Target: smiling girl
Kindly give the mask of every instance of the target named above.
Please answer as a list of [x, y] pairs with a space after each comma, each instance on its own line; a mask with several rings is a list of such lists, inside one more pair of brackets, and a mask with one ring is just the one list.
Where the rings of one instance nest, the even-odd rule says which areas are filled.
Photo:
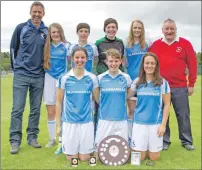
[[[127, 37], [127, 41], [125, 44], [125, 50], [124, 54], [126, 58], [126, 68], [127, 72], [130, 76], [132, 80], [136, 79], [138, 76], [142, 59], [144, 55], [148, 50], [149, 45], [147, 41], [146, 43], [145, 36], [145, 31], [143, 22], [139, 20], [133, 20], [131, 24], [128, 39]], [[129, 138], [131, 138], [132, 119], [132, 115], [134, 111], [136, 104], [136, 94], [133, 96], [127, 101], [128, 105], [128, 116], [129, 134]]]
[[96, 153], [100, 142], [106, 137], [110, 135], [118, 135], [122, 137], [127, 141], [128, 141], [128, 134], [127, 113], [127, 109], [126, 105], [127, 101], [127, 92], [132, 82], [130, 76], [127, 74], [122, 72], [119, 68], [122, 62], [121, 55], [118, 50], [114, 49], [110, 49], [106, 51], [106, 62], [109, 69], [105, 72], [99, 75], [98, 77], [100, 88], [100, 99], [99, 103], [98, 122], [96, 134], [95, 145], [95, 149]]
[[146, 156], [146, 152], [148, 151], [148, 155], [151, 160], [156, 160], [159, 158], [163, 145], [163, 136], [165, 132], [166, 124], [168, 118], [170, 106], [170, 89], [167, 81], [160, 76], [159, 71], [159, 64], [157, 56], [153, 53], [149, 52], [144, 55], [140, 68], [139, 77], [134, 80], [129, 91], [128, 97], [132, 97], [136, 91], [137, 95], [137, 103], [136, 107], [134, 111], [133, 123], [131, 144], [131, 148], [136, 151], [141, 151], [141, 160], [144, 160]]
[[[49, 140], [47, 144], [46, 143], [46, 147], [52, 147], [56, 142], [56, 113], [55, 109], [56, 99], [56, 82], [59, 76], [65, 72], [67, 71], [67, 65], [68, 67], [67, 60], [68, 62], [67, 57], [68, 49], [70, 45], [70, 43], [65, 40], [64, 32], [62, 27], [60, 24], [56, 23], [52, 23], [49, 27], [47, 40], [45, 45], [44, 54], [44, 63], [45, 75], [44, 96], [44, 102], [46, 105], [47, 110], [48, 114], [48, 122]], [[61, 146], [60, 146], [56, 153], [57, 154], [61, 153]], [[61, 145], [61, 135], [59, 138], [59, 145]]]
[[73, 50], [72, 55], [72, 59], [74, 63], [74, 67], [67, 73], [59, 77], [57, 84], [58, 89], [57, 90], [56, 114], [57, 116], [57, 133], [60, 133], [61, 129], [61, 121], [63, 122], [62, 127], [62, 147], [63, 151], [66, 155], [68, 160], [71, 160], [71, 158], [76, 157], [83, 161], [87, 161], [90, 157], [90, 153], [94, 152], [94, 133], [93, 114], [93, 110], [91, 106], [91, 95], [92, 93], [96, 101], [98, 101], [99, 92], [98, 83], [97, 77], [93, 74], [85, 70], [85, 65], [88, 59], [88, 55], [86, 50], [82, 47], [78, 47]]

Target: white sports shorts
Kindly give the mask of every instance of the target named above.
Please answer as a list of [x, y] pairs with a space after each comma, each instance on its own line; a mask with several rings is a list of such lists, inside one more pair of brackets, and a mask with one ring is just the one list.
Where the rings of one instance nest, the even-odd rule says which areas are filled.
[[95, 151], [97, 152], [100, 142], [106, 137], [112, 135], [116, 135], [120, 136], [126, 140], [127, 142], [128, 140], [128, 124], [127, 120], [119, 121], [113, 121], [103, 120], [99, 120], [98, 122], [96, 134], [95, 141]]
[[132, 150], [143, 151], [158, 152], [162, 150], [163, 144], [163, 137], [159, 137], [157, 133], [159, 128], [160, 124], [152, 125], [145, 125], [133, 123], [132, 133], [131, 146]]
[[91, 122], [81, 124], [77, 123], [71, 123], [63, 122], [62, 133], [62, 150], [64, 154], [71, 155], [75, 155], [79, 153], [82, 154], [88, 154], [93, 152], [94, 150], [94, 124], [91, 120]]
[[57, 89], [56, 85], [57, 79], [54, 78], [47, 73], [45, 73], [44, 89], [44, 103], [47, 105], [55, 105], [56, 103], [56, 89]]

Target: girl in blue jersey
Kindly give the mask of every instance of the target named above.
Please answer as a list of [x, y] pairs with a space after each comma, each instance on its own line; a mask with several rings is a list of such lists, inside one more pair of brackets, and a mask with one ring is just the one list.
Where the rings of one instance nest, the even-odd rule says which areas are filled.
[[[109, 70], [99, 75], [98, 77], [100, 89], [100, 96], [98, 116], [98, 122], [95, 141], [95, 149], [96, 153], [98, 148], [101, 141], [106, 137], [110, 135], [118, 135], [125, 139], [127, 142], [128, 140], [128, 135], [127, 112], [127, 92], [132, 82], [131, 77], [127, 74], [122, 72], [119, 68], [122, 62], [121, 55], [118, 50], [114, 49], [110, 49], [106, 51], [106, 62], [109, 69]], [[96, 155], [97, 157], [97, 152]]]
[[[73, 49], [79, 46], [84, 47], [86, 50], [88, 54], [88, 60], [86, 64], [85, 65], [85, 69], [90, 72], [93, 72], [93, 68], [95, 59], [98, 55], [98, 51], [96, 46], [92, 43], [87, 41], [90, 34], [90, 28], [89, 24], [85, 23], [79, 23], [76, 28], [76, 30], [78, 37], [78, 42], [71, 44], [70, 48], [69, 49], [68, 56], [72, 57], [71, 56], [71, 52], [72, 54]], [[94, 110], [94, 99], [92, 99], [92, 106]], [[72, 66], [73, 68], [74, 64], [72, 61]]]
[[57, 84], [58, 89], [57, 90], [56, 113], [57, 117], [57, 132], [60, 133], [61, 129], [61, 121], [63, 122], [62, 127], [62, 147], [63, 153], [67, 154], [67, 159], [71, 161], [71, 158], [76, 157], [83, 161], [87, 161], [90, 157], [90, 153], [94, 152], [94, 132], [93, 115], [93, 111], [91, 105], [91, 97], [92, 93], [94, 97], [97, 101], [99, 94], [98, 82], [97, 77], [93, 74], [85, 70], [85, 65], [88, 59], [88, 55], [86, 50], [82, 47], [78, 47], [73, 50], [72, 59], [74, 63], [74, 67], [67, 73], [59, 77]]
[[[129, 35], [125, 44], [125, 50], [124, 54], [126, 58], [126, 68], [127, 72], [130, 76], [132, 80], [133, 80], [138, 77], [139, 72], [142, 59], [144, 55], [148, 50], [148, 44], [145, 39], [145, 31], [143, 22], [139, 20], [135, 20], [133, 21], [132, 21], [129, 33]], [[135, 96], [134, 96], [127, 100], [128, 106], [128, 116], [129, 134], [129, 138], [131, 138], [132, 119], [132, 115], [136, 104], [136, 93]]]
[[[56, 23], [52, 23], [49, 27], [48, 31], [48, 35], [44, 50], [44, 64], [45, 74], [44, 95], [44, 102], [45, 102], [48, 114], [48, 122], [49, 140], [47, 144], [46, 143], [46, 147], [52, 147], [56, 142], [56, 113], [55, 109], [56, 99], [56, 82], [59, 76], [65, 72], [67, 71], [67, 54], [70, 43], [65, 40], [64, 32], [62, 27], [60, 24]], [[59, 138], [59, 145], [57, 151], [56, 149], [56, 154], [58, 154], [62, 153], [61, 144], [61, 135]]]
[[148, 151], [148, 155], [151, 160], [156, 160], [159, 158], [163, 145], [163, 138], [169, 113], [170, 105], [170, 89], [167, 81], [160, 76], [159, 71], [159, 62], [157, 56], [153, 53], [149, 52], [144, 55], [142, 63], [140, 67], [139, 77], [134, 80], [129, 91], [128, 97], [130, 97], [137, 93], [137, 103], [136, 107], [134, 111], [132, 132], [131, 147], [133, 150], [141, 152], [141, 160], [144, 160], [146, 156], [146, 152]]

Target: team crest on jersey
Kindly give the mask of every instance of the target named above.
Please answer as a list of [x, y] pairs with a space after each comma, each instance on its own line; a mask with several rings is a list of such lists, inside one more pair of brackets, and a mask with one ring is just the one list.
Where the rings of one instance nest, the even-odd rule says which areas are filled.
[[120, 78], [119, 81], [120, 84], [123, 84], [124, 83], [124, 79], [122, 78]]
[[65, 52], [65, 48], [63, 47], [59, 50], [61, 50], [61, 52]]
[[176, 52], [180, 53], [182, 50], [182, 48], [181, 47], [177, 47], [176, 50]]
[[86, 80], [85, 82], [85, 86], [86, 85], [90, 84], [90, 80]]
[[40, 34], [41, 38], [41, 39], [45, 39], [45, 34], [43, 33]]

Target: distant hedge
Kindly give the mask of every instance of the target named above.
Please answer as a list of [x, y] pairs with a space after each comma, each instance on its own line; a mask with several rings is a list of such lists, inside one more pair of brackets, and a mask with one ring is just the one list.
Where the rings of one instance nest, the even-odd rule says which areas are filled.
[[198, 65], [198, 75], [202, 75], [202, 65]]

